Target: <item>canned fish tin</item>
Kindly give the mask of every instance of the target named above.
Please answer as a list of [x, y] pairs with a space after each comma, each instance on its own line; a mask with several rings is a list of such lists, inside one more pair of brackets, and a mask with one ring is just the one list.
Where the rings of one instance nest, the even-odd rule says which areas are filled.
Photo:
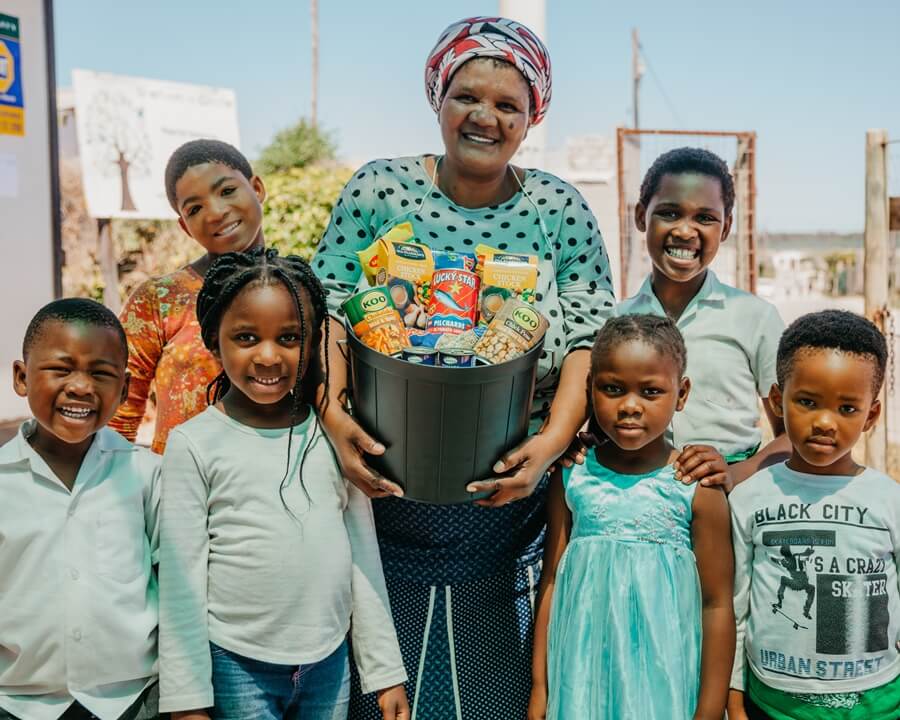
[[473, 328], [477, 317], [480, 280], [476, 273], [461, 269], [442, 269], [434, 272], [431, 283], [431, 294], [428, 307], [427, 329], [431, 332], [446, 334], [460, 334]]
[[422, 365], [433, 366], [437, 364], [437, 351], [432, 348], [422, 347], [411, 347], [403, 349], [400, 359], [413, 363]]
[[450, 349], [438, 352], [438, 365], [445, 367], [451, 367], [466, 368], [474, 366], [475, 362], [475, 354], [472, 350], [458, 349]]

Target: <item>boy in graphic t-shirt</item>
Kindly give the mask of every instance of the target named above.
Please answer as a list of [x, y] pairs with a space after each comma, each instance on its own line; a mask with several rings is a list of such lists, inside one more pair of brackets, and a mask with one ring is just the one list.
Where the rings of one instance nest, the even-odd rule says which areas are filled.
[[882, 411], [877, 397], [883, 381], [887, 358], [886, 340], [871, 322], [846, 311], [826, 311], [801, 317], [784, 332], [777, 353], [777, 381], [769, 395], [773, 409], [784, 421], [793, 452], [786, 462], [760, 471], [735, 488], [730, 496], [735, 556], [735, 612], [737, 623], [737, 648], [728, 709], [729, 720], [783, 719], [800, 720], [885, 720], [897, 718], [900, 706], [900, 652], [897, 645], [900, 623], [897, 558], [900, 553], [900, 484], [881, 473], [855, 463], [850, 451], [862, 434], [874, 425]]

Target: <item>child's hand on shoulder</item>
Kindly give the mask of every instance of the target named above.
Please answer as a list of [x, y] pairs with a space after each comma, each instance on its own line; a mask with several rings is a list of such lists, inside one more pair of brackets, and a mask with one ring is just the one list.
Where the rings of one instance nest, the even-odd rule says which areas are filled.
[[708, 445], [686, 445], [674, 463], [676, 479], [686, 484], [697, 482], [704, 486], [723, 486], [726, 492], [730, 492], [733, 486], [729, 473], [729, 467], [721, 454], [714, 448]]
[[410, 720], [410, 710], [404, 687], [402, 684], [401, 684], [377, 691], [377, 700], [382, 713], [383, 720]]
[[547, 709], [547, 691], [545, 687], [533, 686], [530, 696], [527, 715], [527, 720], [545, 720]]

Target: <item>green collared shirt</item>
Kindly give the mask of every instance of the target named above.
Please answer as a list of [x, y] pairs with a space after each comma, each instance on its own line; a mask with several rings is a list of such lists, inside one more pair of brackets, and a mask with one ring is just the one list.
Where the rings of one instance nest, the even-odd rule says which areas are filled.
[[[766, 398], [776, 379], [776, 348], [785, 326], [775, 307], [761, 298], [720, 282], [713, 271], [709, 270], [703, 285], [676, 322], [687, 346], [687, 375], [691, 381], [691, 392], [684, 410], [675, 414], [669, 432], [670, 440], [677, 448], [689, 444], [710, 444], [726, 456], [740, 454], [759, 445], [761, 439], [759, 398]], [[617, 305], [617, 315], [640, 314], [666, 315], [648, 276], [637, 294]]]

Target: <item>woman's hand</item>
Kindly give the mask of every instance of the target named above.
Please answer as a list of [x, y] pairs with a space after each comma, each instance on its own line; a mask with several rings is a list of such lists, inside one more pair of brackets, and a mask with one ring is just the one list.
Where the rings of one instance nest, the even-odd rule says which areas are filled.
[[528, 438], [518, 446], [504, 455], [493, 467], [495, 473], [513, 473], [509, 476], [471, 483], [466, 487], [469, 493], [491, 492], [491, 496], [474, 502], [485, 507], [499, 507], [527, 496], [531, 494], [550, 466], [566, 447], [547, 434], [536, 434]]
[[342, 474], [370, 498], [392, 496], [402, 497], [403, 489], [385, 478], [366, 464], [364, 455], [382, 455], [385, 451], [385, 446], [366, 433], [354, 419], [341, 408], [330, 408], [322, 419], [322, 424], [334, 449]]
[[547, 689], [544, 687], [533, 685], [530, 696], [527, 714], [527, 720], [545, 720], [547, 709]]
[[730, 491], [733, 485], [729, 475], [729, 467], [720, 453], [709, 445], [686, 445], [674, 463], [676, 479], [686, 484], [697, 482], [704, 486], [724, 486], [726, 493]]
[[404, 687], [400, 684], [377, 692], [377, 700], [382, 713], [383, 720], [409, 720], [410, 716], [410, 710]]

